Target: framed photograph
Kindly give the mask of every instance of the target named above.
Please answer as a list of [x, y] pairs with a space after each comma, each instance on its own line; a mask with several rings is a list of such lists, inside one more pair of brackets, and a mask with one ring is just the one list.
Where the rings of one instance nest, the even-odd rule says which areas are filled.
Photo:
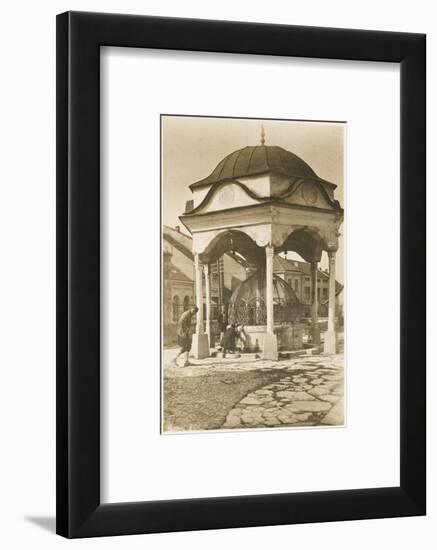
[[[161, 115], [162, 210], [163, 280], [162, 413], [163, 433], [222, 430], [344, 426], [344, 284], [343, 207], [345, 122], [329, 122], [244, 119], [220, 117]], [[198, 165], [213, 166], [207, 177], [187, 185], [176, 186], [175, 182], [199, 171], [193, 160], [200, 156]], [[322, 179], [301, 157], [291, 152], [290, 147], [299, 152], [338, 184]], [[238, 149], [238, 144], [255, 143]]]
[[57, 532], [68, 538], [425, 515], [425, 35], [415, 34], [75, 12], [65, 13], [57, 17]]

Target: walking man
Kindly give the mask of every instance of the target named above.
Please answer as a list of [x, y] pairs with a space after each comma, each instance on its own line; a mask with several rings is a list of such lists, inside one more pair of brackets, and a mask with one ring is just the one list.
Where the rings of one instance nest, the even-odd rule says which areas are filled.
[[177, 361], [181, 355], [186, 354], [186, 358], [183, 366], [185, 367], [190, 365], [189, 360], [189, 354], [191, 347], [191, 331], [192, 317], [198, 312], [198, 308], [195, 306], [193, 306], [183, 313], [179, 319], [178, 324], [178, 345], [180, 346], [180, 350], [177, 355], [172, 362], [172, 366], [176, 367], [178, 366]]
[[222, 338], [221, 343], [223, 354], [223, 358], [226, 358], [226, 353], [230, 352], [233, 353], [235, 352], [236, 328], [236, 324], [230, 324], [226, 329]]

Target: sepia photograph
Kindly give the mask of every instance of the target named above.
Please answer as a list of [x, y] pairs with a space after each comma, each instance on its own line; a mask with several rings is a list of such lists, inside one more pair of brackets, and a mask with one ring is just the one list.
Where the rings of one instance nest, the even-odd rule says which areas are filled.
[[161, 218], [162, 222], [161, 295], [162, 344], [161, 365], [161, 433], [345, 426], [345, 241], [344, 219], [346, 122], [169, 115], [161, 115]]

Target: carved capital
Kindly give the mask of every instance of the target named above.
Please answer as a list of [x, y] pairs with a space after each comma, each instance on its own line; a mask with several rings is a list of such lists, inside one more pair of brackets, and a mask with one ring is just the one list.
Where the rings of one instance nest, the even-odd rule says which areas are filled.
[[335, 265], [336, 256], [337, 248], [336, 249], [332, 249], [327, 251], [328, 252], [328, 256], [330, 265]]
[[273, 257], [274, 253], [274, 247], [270, 244], [265, 247], [266, 256], [269, 257]]

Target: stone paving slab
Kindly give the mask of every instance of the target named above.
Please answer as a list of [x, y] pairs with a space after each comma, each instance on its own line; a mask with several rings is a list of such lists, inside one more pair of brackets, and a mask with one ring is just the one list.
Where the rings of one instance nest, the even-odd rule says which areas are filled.
[[342, 395], [334, 405], [329, 412], [321, 421], [322, 424], [331, 425], [342, 425], [344, 422], [344, 399]]
[[[250, 393], [230, 410], [222, 427], [226, 429], [234, 429], [272, 427], [282, 427], [327, 425], [338, 426], [344, 423], [344, 410], [343, 397], [344, 385], [342, 363], [339, 357], [334, 356], [324, 359], [323, 367], [320, 362], [312, 361], [305, 365], [301, 362], [293, 364], [294, 370], [290, 366], [284, 367], [284, 371], [289, 374], [282, 377], [275, 383], [269, 384]], [[333, 367], [337, 371], [332, 374]]]

